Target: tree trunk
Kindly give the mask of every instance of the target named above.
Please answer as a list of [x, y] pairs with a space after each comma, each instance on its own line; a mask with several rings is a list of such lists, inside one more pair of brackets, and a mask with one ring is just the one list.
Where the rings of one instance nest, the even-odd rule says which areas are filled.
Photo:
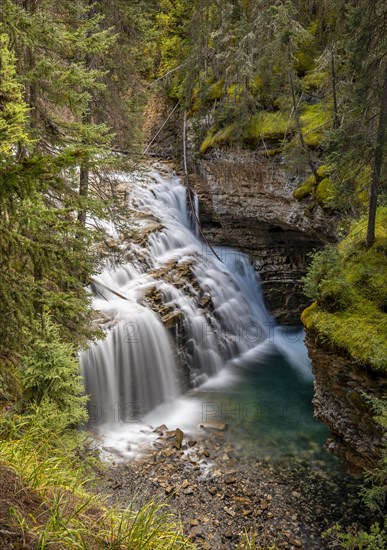
[[340, 121], [338, 113], [337, 89], [337, 79], [336, 68], [335, 51], [336, 49], [334, 44], [332, 42], [331, 51], [331, 66], [332, 88], [333, 101], [334, 111], [334, 116], [333, 129], [337, 129], [340, 125]]
[[[33, 82], [28, 82], [26, 89], [26, 102], [30, 109], [29, 116], [29, 125], [33, 133], [36, 134], [38, 125], [38, 121], [37, 100], [38, 96], [36, 84]], [[27, 45], [25, 52], [25, 60], [27, 71], [33, 74], [35, 66], [35, 58], [33, 49], [31, 45]], [[24, 0], [22, 5], [26, 12], [32, 16], [35, 14], [37, 6], [37, 0]], [[25, 150], [22, 155], [25, 156]]]
[[384, 79], [379, 118], [373, 171], [369, 199], [369, 211], [366, 246], [368, 250], [374, 243], [375, 241], [375, 230], [376, 220], [377, 202], [380, 183], [380, 179], [383, 162], [383, 153], [386, 140], [387, 118], [387, 65], [384, 74]]
[[[88, 196], [89, 186], [89, 168], [87, 162], [85, 162], [80, 166], [79, 191], [79, 195], [81, 198], [85, 198]], [[78, 220], [84, 228], [86, 221], [86, 214], [87, 216], [86, 210], [82, 209], [78, 211]]]
[[[79, 192], [79, 196], [82, 198], [87, 198], [89, 191], [89, 164], [87, 159], [80, 166]], [[86, 210], [80, 209], [78, 213], [78, 220], [80, 224], [84, 227], [85, 226], [87, 213]], [[90, 19], [95, 15], [96, 9], [95, 5], [92, 0], [89, 0], [88, 3], [90, 8], [87, 15], [87, 18]], [[92, 123], [92, 116], [89, 110], [85, 110], [87, 111], [83, 114], [82, 121], [83, 124], [88, 124]], [[92, 60], [90, 55], [86, 55], [85, 60], [85, 65], [88, 70], [92, 67]]]

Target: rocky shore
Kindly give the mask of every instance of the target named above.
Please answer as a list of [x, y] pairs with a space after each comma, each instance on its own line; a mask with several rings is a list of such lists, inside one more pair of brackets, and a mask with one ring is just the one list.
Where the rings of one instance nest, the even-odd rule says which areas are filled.
[[126, 462], [111, 463], [104, 477], [103, 484], [109, 503], [142, 505], [151, 500], [168, 503], [172, 512], [180, 516], [185, 534], [200, 548], [211, 550], [248, 548], [248, 540], [255, 541], [256, 548], [293, 550], [297, 549], [316, 550], [332, 547], [331, 542], [322, 538], [321, 533], [336, 522], [346, 526], [355, 521], [366, 526], [370, 519], [361, 505], [358, 496], [359, 487], [353, 478], [345, 477], [339, 470], [330, 472], [312, 461], [285, 457], [280, 461], [267, 461], [242, 456], [225, 440], [226, 425], [219, 424], [212, 426], [204, 426], [200, 437], [190, 439], [180, 430], [170, 430], [165, 426], [156, 427], [158, 438], [142, 457]]

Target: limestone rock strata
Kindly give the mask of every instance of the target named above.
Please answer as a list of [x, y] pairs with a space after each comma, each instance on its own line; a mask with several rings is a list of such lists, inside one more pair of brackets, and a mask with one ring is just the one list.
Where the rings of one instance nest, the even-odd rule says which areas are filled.
[[319, 341], [314, 334], [308, 332], [306, 340], [309, 355], [312, 361], [315, 378], [315, 392], [313, 401], [315, 417], [325, 423], [329, 428], [330, 436], [327, 442], [328, 450], [342, 459], [351, 473], [359, 473], [366, 468], [374, 468], [380, 459], [382, 448], [383, 430], [373, 419], [372, 410], [364, 394], [381, 399], [386, 395], [387, 385], [387, 380], [368, 367], [359, 365], [349, 358], [329, 349]]
[[254, 153], [246, 151], [234, 152], [219, 152], [208, 158], [196, 161], [195, 172], [190, 179], [192, 187], [199, 195], [200, 217], [204, 232], [210, 243], [226, 247], [234, 247], [249, 254], [254, 262], [256, 270], [260, 273], [264, 292], [268, 307], [279, 322], [290, 324], [299, 323], [300, 312], [308, 304], [303, 296], [301, 278], [306, 272], [309, 252], [325, 243], [335, 239], [334, 226], [331, 216], [316, 205], [311, 212], [307, 205], [293, 199], [292, 192], [299, 184], [299, 179], [287, 173], [281, 160], [276, 158], [267, 158], [258, 152]]

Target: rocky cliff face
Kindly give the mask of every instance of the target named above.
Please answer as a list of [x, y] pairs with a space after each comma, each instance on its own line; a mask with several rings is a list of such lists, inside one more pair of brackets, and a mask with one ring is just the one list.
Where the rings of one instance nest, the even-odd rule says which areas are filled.
[[376, 373], [372, 369], [356, 364], [353, 360], [328, 349], [316, 340], [315, 335], [308, 333], [306, 339], [307, 349], [312, 362], [315, 379], [315, 393], [313, 401], [315, 416], [327, 425], [330, 431], [330, 436], [327, 442], [327, 449], [341, 458], [347, 466], [348, 470], [353, 473], [359, 473], [366, 468], [375, 468], [381, 456], [382, 446], [383, 430], [373, 419], [370, 405], [363, 394], [382, 399], [387, 389], [387, 380]]
[[318, 206], [311, 211], [308, 206], [295, 200], [291, 193], [298, 184], [297, 178], [288, 173], [278, 157], [268, 158], [259, 152], [244, 152], [219, 152], [208, 158], [196, 162], [195, 171], [190, 180], [192, 186], [199, 196], [200, 218], [204, 233], [211, 244], [234, 247], [250, 255], [257, 270], [260, 274], [268, 308], [279, 322], [285, 324], [298, 324], [301, 311], [306, 307], [307, 301], [303, 295], [301, 279], [306, 272], [309, 252], [325, 243], [335, 239], [334, 224], [331, 217]]

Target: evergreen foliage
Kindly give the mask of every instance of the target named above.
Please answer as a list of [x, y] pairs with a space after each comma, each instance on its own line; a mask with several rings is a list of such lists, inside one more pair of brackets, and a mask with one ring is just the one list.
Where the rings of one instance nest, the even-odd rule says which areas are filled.
[[[58, 412], [64, 419], [61, 427], [76, 426], [79, 422], [87, 420], [86, 404], [87, 396], [81, 396], [83, 389], [83, 384], [79, 370], [78, 362], [75, 357], [75, 347], [61, 340], [58, 328], [46, 313], [42, 318], [42, 322], [33, 330], [33, 338], [28, 344], [29, 351], [23, 358], [21, 367], [21, 382], [23, 387], [25, 399], [28, 404], [39, 406], [43, 404], [47, 407], [48, 402], [57, 408]], [[28, 332], [25, 336], [31, 338]]]

